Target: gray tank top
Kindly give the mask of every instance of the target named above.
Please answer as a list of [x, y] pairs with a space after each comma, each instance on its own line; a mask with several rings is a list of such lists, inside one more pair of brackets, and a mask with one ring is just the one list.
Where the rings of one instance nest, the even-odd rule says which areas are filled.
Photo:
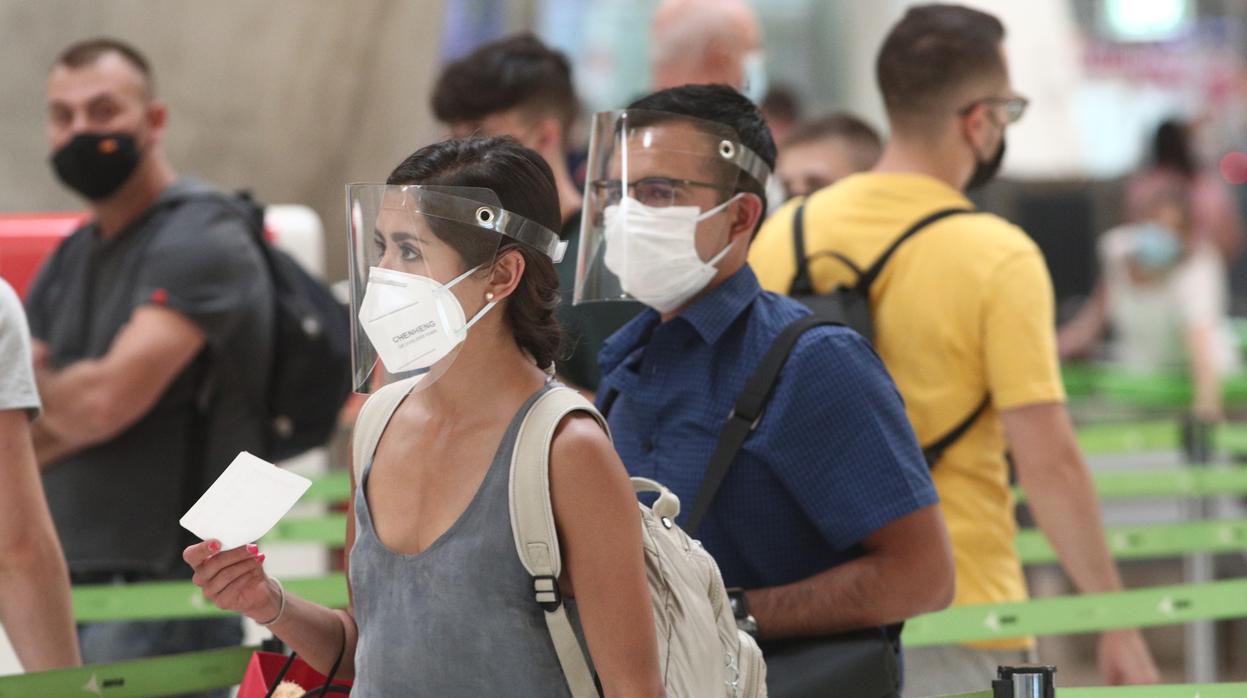
[[[364, 490], [372, 465], [366, 467], [355, 495], [356, 539], [350, 555], [350, 576], [360, 637], [355, 658], [356, 676], [352, 695], [363, 698], [402, 696], [569, 696], [568, 688], [543, 617], [545, 612], [534, 601], [532, 581], [515, 552], [509, 512], [509, 465], [521, 420], [548, 385], [529, 398], [509, 426], [480, 487], [461, 517], [425, 550], [416, 555], [400, 555], [387, 548], [376, 535]], [[568, 613], [584, 648], [583, 634], [573, 603], [568, 601]]]

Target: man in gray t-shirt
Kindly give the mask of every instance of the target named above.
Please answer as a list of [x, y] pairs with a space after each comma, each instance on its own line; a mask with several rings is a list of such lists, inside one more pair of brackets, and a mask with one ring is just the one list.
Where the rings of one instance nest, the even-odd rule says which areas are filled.
[[[155, 97], [148, 62], [131, 47], [111, 40], [94, 40], [72, 45], [55, 62], [47, 86], [48, 131], [54, 168], [61, 181], [89, 201], [92, 219], [62, 243], [40, 271], [26, 302], [32, 331], [35, 374], [45, 411], [31, 429], [49, 500], [75, 585], [173, 578], [183, 574], [180, 551], [190, 541], [177, 519], [241, 449], [262, 453], [265, 446], [265, 401], [272, 355], [274, 302], [272, 285], [254, 230], [225, 196], [205, 184], [176, 176], [162, 149], [168, 109]], [[237, 619], [164, 623], [109, 623], [86, 626], [80, 630], [85, 661], [100, 662], [234, 644], [241, 638]]]

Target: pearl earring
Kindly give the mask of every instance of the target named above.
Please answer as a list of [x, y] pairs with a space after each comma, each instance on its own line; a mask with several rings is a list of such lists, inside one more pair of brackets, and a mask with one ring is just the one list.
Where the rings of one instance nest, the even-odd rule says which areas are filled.
[[495, 296], [493, 292], [488, 292], [485, 294], [485, 298], [487, 302], [491, 302], [493, 301]]

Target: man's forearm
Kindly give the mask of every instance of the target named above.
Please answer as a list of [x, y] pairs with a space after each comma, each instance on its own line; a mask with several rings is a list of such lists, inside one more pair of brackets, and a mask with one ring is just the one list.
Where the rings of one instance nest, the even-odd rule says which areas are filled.
[[31, 435], [37, 464], [41, 470], [46, 469], [49, 465], [82, 449], [84, 445], [75, 445], [65, 438], [51, 431], [41, 417], [31, 425]]
[[1103, 522], [1095, 485], [1079, 453], [1075, 450], [1064, 455], [1068, 460], [1053, 462], [1033, 469], [1019, 479], [1031, 510], [1040, 529], [1051, 543], [1062, 565], [1080, 592], [1089, 593], [1120, 590], [1121, 586], [1120, 576], [1103, 535]]
[[883, 620], [884, 610], [875, 598], [882, 587], [872, 563], [864, 557], [826, 571], [814, 577], [788, 585], [752, 590], [746, 593], [750, 611], [757, 621], [760, 635], [767, 639], [824, 635], [859, 628], [881, 625], [891, 620]]

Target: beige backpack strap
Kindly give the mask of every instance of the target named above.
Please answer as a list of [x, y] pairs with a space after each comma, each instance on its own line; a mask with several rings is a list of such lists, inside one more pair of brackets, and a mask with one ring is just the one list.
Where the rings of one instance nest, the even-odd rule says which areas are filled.
[[564, 417], [573, 412], [582, 411], [594, 416], [610, 435], [605, 420], [592, 405], [576, 391], [562, 387], [554, 387], [538, 398], [522, 421], [512, 456], [510, 475], [510, 515], [517, 553], [523, 565], [533, 579], [535, 600], [545, 611], [546, 623], [573, 698], [595, 698], [599, 695], [587, 660], [569, 621], [558, 586], [561, 569], [561, 559], [550, 495], [549, 478], [549, 455], [555, 431]]
[[357, 416], [352, 437], [352, 466], [356, 484], [360, 482], [365, 467], [372, 458], [384, 430], [398, 406], [410, 391], [412, 387], [423, 376], [418, 376], [386, 385], [368, 397]]

